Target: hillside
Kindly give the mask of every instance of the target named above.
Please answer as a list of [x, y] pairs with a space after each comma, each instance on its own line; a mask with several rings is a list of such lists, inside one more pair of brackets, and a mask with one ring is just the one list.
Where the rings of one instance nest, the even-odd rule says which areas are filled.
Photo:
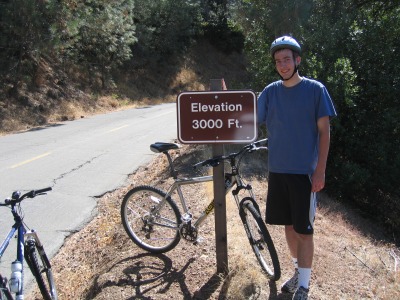
[[187, 90], [208, 90], [209, 79], [224, 78], [229, 89], [249, 88], [245, 60], [238, 52], [227, 55], [217, 51], [206, 41], [201, 40], [192, 45], [183, 57], [170, 57], [158, 62], [146, 62], [126, 65], [121, 73], [113, 74], [114, 85], [107, 90], [98, 90], [96, 83], [96, 77], [87, 78], [82, 71], [74, 67], [67, 68], [59, 63], [49, 58], [36, 62], [37, 68], [33, 81], [30, 85], [21, 82], [14, 86], [9, 83], [5, 82], [0, 94], [0, 134], [4, 134], [29, 129], [36, 126], [45, 126], [50, 123], [77, 119], [96, 113], [101, 113], [133, 106], [175, 101], [179, 92]]

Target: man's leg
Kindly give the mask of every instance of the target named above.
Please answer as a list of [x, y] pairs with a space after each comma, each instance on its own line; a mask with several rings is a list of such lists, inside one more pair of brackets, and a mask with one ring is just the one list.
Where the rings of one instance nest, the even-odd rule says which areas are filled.
[[297, 248], [299, 269], [299, 287], [303, 286], [304, 288], [308, 289], [311, 276], [311, 271], [313, 259], [314, 249], [313, 235], [298, 234], [298, 244]]
[[313, 259], [314, 249], [313, 234], [307, 235], [303, 234], [299, 234], [294, 231], [293, 226], [285, 226], [285, 231], [287, 243], [291, 254], [293, 258], [297, 258], [298, 263], [299, 279], [299, 286], [303, 286], [304, 288], [308, 288], [311, 275], [311, 270]]
[[314, 251], [314, 247], [313, 234], [297, 234], [298, 240], [297, 248], [297, 252], [299, 268], [311, 268], [312, 266]]
[[297, 249], [298, 244], [297, 239], [297, 234], [294, 230], [293, 226], [291, 225], [286, 225], [285, 228], [285, 233], [286, 239], [289, 249], [292, 258], [298, 258]]
[[281, 289], [282, 292], [290, 293], [294, 293], [298, 288], [298, 281], [299, 277], [298, 268], [297, 249], [298, 245], [297, 240], [297, 234], [294, 230], [292, 225], [286, 225], [285, 228], [285, 233], [286, 239], [291, 256], [294, 264], [294, 268], [295, 268], [293, 276], [282, 284]]

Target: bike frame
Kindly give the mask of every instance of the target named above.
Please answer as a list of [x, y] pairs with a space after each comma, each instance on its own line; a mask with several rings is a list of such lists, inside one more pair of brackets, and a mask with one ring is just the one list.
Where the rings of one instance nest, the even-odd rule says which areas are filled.
[[[177, 191], [183, 211], [182, 219], [185, 219], [185, 221], [191, 221], [192, 217], [186, 203], [186, 200], [184, 196], [182, 191], [181, 186], [195, 184], [203, 183], [213, 181], [213, 175], [203, 176], [188, 178], [176, 178], [170, 188], [169, 188], [165, 198], [171, 197], [175, 190]], [[238, 208], [239, 208], [239, 195], [240, 190], [245, 189], [249, 192], [250, 196], [254, 199], [254, 194], [250, 185], [244, 186], [242, 181], [236, 170], [232, 170], [234, 172], [225, 174], [225, 183], [228, 179], [230, 181], [230, 185], [225, 184], [226, 195], [230, 192], [236, 184], [236, 189], [232, 191], [234, 198]], [[198, 229], [203, 222], [214, 209], [214, 198], [207, 206], [193, 225], [194, 228]], [[158, 207], [162, 207], [165, 200], [164, 198]]]
[[[12, 227], [9, 233], [3, 242], [0, 247], [0, 259], [1, 259], [11, 240], [15, 235], [16, 231], [17, 233], [17, 259], [21, 264], [22, 266], [21, 293], [18, 293], [17, 296], [23, 295], [23, 290], [24, 282], [23, 278], [24, 272], [23, 273], [24, 267], [24, 239], [26, 232], [26, 230], [21, 220], [18, 215], [19, 220], [17, 219], [15, 223]], [[13, 210], [13, 214], [15, 213]]]
[[[50, 187], [42, 189], [32, 190], [22, 195], [20, 191], [13, 192], [12, 197], [4, 200], [4, 203], [0, 203], [0, 206], [6, 206], [11, 208], [11, 212], [15, 223], [6, 237], [4, 241], [1, 242], [0, 249], [0, 259], [2, 258], [12, 239], [17, 232], [17, 256], [16, 260], [21, 264], [21, 277], [16, 294], [16, 299], [24, 299], [24, 279], [25, 271], [24, 260], [26, 261], [41, 291], [42, 295], [46, 298], [57, 299], [57, 294], [51, 270], [51, 266], [41, 243], [35, 231], [25, 227], [22, 211], [19, 205], [25, 198], [34, 198], [35, 196], [44, 194], [53, 189]], [[7, 287], [7, 279], [0, 275], [0, 286], [2, 294], [7, 299], [13, 299], [10, 288], [14, 291], [14, 286]], [[45, 279], [42, 274], [45, 270], [49, 287], [44, 283]], [[37, 256], [38, 254], [42, 264], [40, 264]], [[29, 252], [25, 254], [25, 250], [29, 250]]]
[[38, 237], [36, 232], [33, 230], [26, 231], [25, 227], [20, 216], [19, 216], [15, 210], [15, 207], [12, 208], [12, 213], [14, 216], [15, 223], [8, 234], [5, 239], [2, 243], [0, 247], [0, 260], [8, 247], [11, 240], [15, 235], [17, 231], [17, 260], [21, 263], [22, 267], [22, 274], [21, 293], [17, 293], [17, 296], [23, 296], [24, 290], [24, 250], [25, 240], [29, 239], [33, 239], [36, 241], [38, 248], [43, 247]]

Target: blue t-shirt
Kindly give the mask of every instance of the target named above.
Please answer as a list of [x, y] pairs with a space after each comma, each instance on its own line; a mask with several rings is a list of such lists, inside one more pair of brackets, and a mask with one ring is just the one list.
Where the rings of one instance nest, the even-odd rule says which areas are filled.
[[316, 167], [318, 156], [318, 133], [317, 122], [319, 118], [326, 116], [336, 116], [336, 112], [330, 96], [324, 85], [317, 81], [303, 77], [301, 82], [295, 86], [289, 88], [284, 86], [282, 81], [278, 81], [270, 84], [263, 90], [258, 99], [258, 124], [266, 123], [268, 132], [269, 162], [269, 171], [278, 173], [301, 174], [312, 174]]

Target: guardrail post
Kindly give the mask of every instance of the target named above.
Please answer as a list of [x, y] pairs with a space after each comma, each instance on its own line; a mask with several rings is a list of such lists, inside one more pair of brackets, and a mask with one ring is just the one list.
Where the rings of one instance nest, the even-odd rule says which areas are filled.
[[[217, 273], [228, 274], [228, 262], [227, 239], [227, 228], [226, 207], [225, 184], [224, 163], [222, 163], [213, 169], [213, 182], [215, 213], [215, 227], [216, 249], [216, 253]], [[214, 91], [227, 90], [224, 79], [210, 79], [210, 90]], [[224, 155], [224, 144], [213, 144], [212, 149], [212, 157]]]

